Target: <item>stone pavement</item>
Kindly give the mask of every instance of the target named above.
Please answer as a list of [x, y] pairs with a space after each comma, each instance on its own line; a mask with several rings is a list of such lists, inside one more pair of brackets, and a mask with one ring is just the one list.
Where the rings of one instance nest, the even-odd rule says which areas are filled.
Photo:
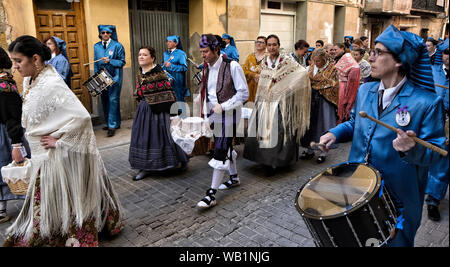
[[[192, 247], [309, 247], [314, 246], [311, 236], [294, 205], [294, 199], [299, 188], [312, 176], [333, 164], [345, 162], [351, 145], [346, 143], [331, 151], [326, 162], [320, 165], [313, 161], [300, 161], [293, 167], [281, 170], [271, 177], [266, 176], [264, 167], [238, 157], [237, 165], [241, 180], [241, 186], [225, 191], [220, 191], [216, 194], [218, 206], [205, 211], [199, 211], [195, 204], [203, 197], [211, 182], [212, 169], [207, 165], [209, 158], [205, 156], [192, 157], [186, 172], [172, 171], [154, 175], [138, 182], [131, 181], [137, 171], [130, 168], [128, 161], [128, 145], [131, 122], [127, 120], [114, 138], [105, 138], [106, 132], [97, 127], [96, 133], [101, 154], [125, 212], [125, 230], [115, 238], [101, 240], [100, 246], [111, 246]], [[424, 208], [422, 223], [416, 238], [415, 245], [421, 247], [449, 247], [449, 206], [447, 194], [440, 207], [442, 218], [440, 222], [429, 221]], [[23, 201], [13, 201], [8, 206], [9, 215], [15, 218]], [[5, 240], [4, 231], [11, 222], [0, 225], [0, 244]], [[243, 151], [243, 144], [236, 147], [240, 156]]]

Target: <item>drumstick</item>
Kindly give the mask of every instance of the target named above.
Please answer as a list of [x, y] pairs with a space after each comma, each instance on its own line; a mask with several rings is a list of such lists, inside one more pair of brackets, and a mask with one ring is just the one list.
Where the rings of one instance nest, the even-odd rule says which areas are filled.
[[187, 58], [190, 62], [196, 66], [197, 66], [199, 65], [192, 60], [193, 59]]
[[84, 64], [84, 66], [86, 66], [92, 64], [93, 64], [102, 60], [104, 59], [99, 59], [97, 60], [96, 60], [92, 62]]
[[313, 148], [318, 147], [316, 148], [321, 147], [326, 147], [326, 145], [321, 143], [317, 143], [313, 141], [310, 143], [310, 147]]
[[174, 56], [172, 56], [162, 65], [164, 65], [174, 58]]
[[[448, 152], [434, 145], [419, 138], [415, 137], [409, 137], [411, 138], [417, 143], [418, 143], [438, 153], [443, 156], [447, 156]], [[395, 132], [397, 132], [397, 128], [394, 127], [387, 124], [368, 115], [367, 114], [365, 111], [360, 111], [359, 114], [361, 117], [370, 119], [371, 120]]]
[[450, 89], [448, 88], [450, 87], [441, 85], [437, 84], [434, 84], [434, 85], [445, 89]]

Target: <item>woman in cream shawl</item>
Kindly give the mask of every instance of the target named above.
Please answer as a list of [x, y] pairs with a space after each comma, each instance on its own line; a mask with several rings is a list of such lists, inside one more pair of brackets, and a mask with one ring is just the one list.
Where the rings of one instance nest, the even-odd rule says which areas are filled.
[[35, 38], [30, 36], [21, 36], [8, 47], [15, 67], [24, 77], [24, 94], [22, 126], [27, 129], [26, 136], [29, 141], [32, 152], [29, 187], [23, 207], [17, 219], [8, 230], [9, 237], [3, 246], [98, 246], [98, 233], [104, 229], [111, 235], [116, 234], [123, 228], [120, 207], [97, 148], [89, 113], [51, 65], [44, 65], [45, 60], [50, 59], [50, 50]]
[[311, 89], [307, 71], [293, 59], [288, 55], [279, 53], [280, 44], [278, 36], [270, 35], [267, 39], [267, 45], [270, 55], [263, 60], [261, 73], [257, 90], [255, 107], [249, 120], [248, 133], [245, 144], [244, 155], [245, 158], [265, 165], [271, 167], [272, 172], [277, 167], [287, 166], [298, 160], [299, 145], [301, 137], [303, 136], [309, 126]]

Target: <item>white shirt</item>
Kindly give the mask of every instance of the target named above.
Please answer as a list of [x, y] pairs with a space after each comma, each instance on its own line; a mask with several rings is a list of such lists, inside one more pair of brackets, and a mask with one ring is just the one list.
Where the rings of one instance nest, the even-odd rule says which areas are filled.
[[[235, 61], [231, 61], [230, 66], [230, 70], [233, 81], [234, 86], [237, 92], [234, 96], [225, 102], [221, 104], [223, 110], [226, 111], [236, 108], [236, 105], [242, 104], [247, 100], [249, 95], [247, 82], [242, 67]], [[222, 55], [218, 59], [212, 66], [208, 63], [209, 72], [207, 90], [208, 94], [209, 106], [212, 109], [218, 102], [216, 92], [217, 80], [220, 67], [223, 61]], [[205, 99], [203, 113], [207, 115], [206, 104], [206, 97]]]
[[407, 80], [406, 75], [395, 87], [387, 88], [385, 88], [383, 82], [380, 82], [379, 88], [378, 90], [380, 94], [380, 90], [384, 90], [383, 99], [383, 109], [390, 105], [397, 94], [397, 93], [402, 87], [406, 82]]
[[[109, 43], [110, 45], [111, 39], [111, 38], [107, 41], [106, 42], [106, 47], [108, 47]], [[105, 41], [102, 40], [102, 47]]]

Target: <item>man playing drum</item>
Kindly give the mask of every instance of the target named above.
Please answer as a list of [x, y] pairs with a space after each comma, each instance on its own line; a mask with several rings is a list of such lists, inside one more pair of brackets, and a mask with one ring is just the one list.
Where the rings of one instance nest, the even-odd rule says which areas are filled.
[[[386, 186], [390, 191], [396, 205], [401, 214], [397, 219], [397, 234], [388, 246], [413, 246], [416, 232], [420, 225], [426, 185], [428, 167], [440, 160], [441, 156], [431, 150], [416, 144], [410, 137], [415, 136], [428, 142], [442, 147], [445, 141], [445, 137], [443, 125], [444, 117], [442, 98], [437, 98], [434, 92], [434, 86], [431, 68], [425, 45], [420, 37], [412, 33], [400, 31], [391, 24], [375, 41], [375, 49], [371, 51], [369, 59], [372, 67], [372, 76], [381, 80], [381, 82], [372, 82], [361, 85], [349, 120], [332, 129], [320, 138], [320, 143], [325, 144], [321, 149], [327, 151], [333, 143], [345, 142], [353, 140], [348, 162], [367, 163], [379, 170]], [[398, 129], [396, 133], [358, 115], [360, 111], [364, 111], [369, 115]]]
[[[211, 186], [207, 191], [205, 197], [196, 205], [200, 208], [208, 208], [216, 205], [215, 195], [218, 189], [227, 189], [240, 184], [236, 167], [236, 160], [237, 154], [233, 149], [232, 144], [241, 115], [241, 106], [247, 101], [249, 93], [245, 76], [240, 64], [220, 56], [220, 44], [214, 35], [210, 34], [205, 34], [201, 37], [199, 45], [201, 54], [205, 62], [200, 90], [201, 96], [201, 109], [202, 115], [206, 117], [210, 114], [209, 120], [214, 131], [214, 139], [215, 145], [213, 158], [208, 164], [214, 169]], [[226, 170], [230, 175], [230, 180], [220, 185]]]

